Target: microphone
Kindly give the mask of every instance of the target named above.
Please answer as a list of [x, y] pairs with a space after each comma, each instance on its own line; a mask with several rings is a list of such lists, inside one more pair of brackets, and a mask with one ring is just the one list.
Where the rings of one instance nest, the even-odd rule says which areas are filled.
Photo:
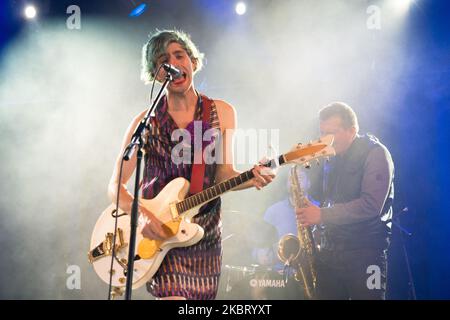
[[161, 66], [163, 66], [164, 70], [168, 73], [172, 75], [172, 80], [177, 79], [183, 76], [183, 73], [179, 70], [173, 66], [169, 64], [165, 63]]

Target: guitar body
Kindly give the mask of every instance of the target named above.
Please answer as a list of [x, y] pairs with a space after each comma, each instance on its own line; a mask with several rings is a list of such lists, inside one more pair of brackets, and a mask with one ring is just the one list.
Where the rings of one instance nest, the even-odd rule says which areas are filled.
[[[157, 241], [144, 238], [140, 231], [143, 225], [142, 219], [139, 220], [136, 236], [136, 242], [133, 281], [133, 289], [140, 287], [150, 280], [157, 271], [168, 251], [173, 248], [190, 246], [200, 241], [204, 233], [202, 227], [189, 221], [197, 212], [196, 207], [182, 217], [174, 219], [170, 209], [170, 204], [177, 203], [185, 198], [189, 189], [189, 182], [183, 178], [176, 178], [169, 183], [156, 197], [150, 200], [140, 199], [141, 204], [157, 216], [171, 232], [173, 236], [163, 241]], [[93, 265], [95, 271], [104, 282], [109, 283], [110, 277], [112, 242], [112, 235], [114, 231], [115, 220], [114, 216], [115, 205], [111, 204], [100, 216], [95, 225], [90, 244], [89, 259]], [[116, 241], [116, 258], [113, 263], [112, 286], [120, 288], [126, 286], [126, 268], [128, 256], [128, 243], [130, 235], [130, 218], [128, 214], [118, 217], [118, 233]], [[119, 210], [119, 215], [125, 212]]]
[[[235, 177], [228, 179], [186, 198], [188, 194], [190, 183], [185, 179], [180, 177], [173, 180], [165, 186], [156, 197], [150, 200], [140, 199], [140, 203], [155, 215], [163, 222], [163, 226], [172, 236], [163, 241], [151, 240], [142, 236], [141, 231], [146, 222], [143, 216], [139, 217], [137, 229], [132, 288], [137, 288], [149, 281], [157, 271], [169, 250], [173, 248], [190, 246], [200, 241], [205, 233], [202, 227], [189, 221], [198, 213], [199, 207], [253, 178], [253, 171], [249, 170]], [[93, 265], [95, 271], [104, 282], [109, 283], [110, 279], [112, 249], [115, 245], [115, 254], [112, 271], [112, 286], [119, 289], [126, 286], [127, 263], [129, 248], [127, 242], [130, 236], [130, 217], [122, 211], [115, 213], [115, 205], [110, 205], [101, 215], [97, 221], [91, 239], [88, 259]], [[331, 145], [334, 137], [329, 135], [306, 145], [296, 144], [291, 151], [280, 156], [276, 160], [271, 160], [264, 164], [268, 167], [284, 165], [290, 163], [307, 165], [309, 161], [336, 154]], [[118, 219], [117, 238], [113, 246], [113, 236], [115, 229], [115, 215], [119, 215]]]

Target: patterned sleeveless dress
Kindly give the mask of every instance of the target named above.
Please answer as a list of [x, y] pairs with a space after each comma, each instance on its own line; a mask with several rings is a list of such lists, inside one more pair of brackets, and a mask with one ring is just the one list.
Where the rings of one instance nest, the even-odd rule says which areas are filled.
[[[220, 215], [221, 199], [217, 198], [201, 207], [198, 214], [191, 221], [202, 226], [205, 232], [203, 238], [196, 244], [188, 247], [174, 248], [167, 253], [159, 269], [152, 279], [147, 284], [147, 289], [154, 297], [182, 296], [189, 300], [210, 300], [216, 298], [221, 270], [222, 249], [221, 244], [221, 219]], [[175, 164], [171, 158], [172, 149], [177, 145], [179, 141], [171, 141], [171, 135], [174, 130], [179, 129], [168, 112], [167, 100], [165, 95], [156, 108], [155, 116], [151, 118], [152, 129], [145, 147], [145, 164], [142, 185], [142, 195], [146, 200], [155, 197], [173, 178], [182, 177], [190, 181], [192, 168], [191, 164]], [[210, 127], [220, 129], [216, 107], [213, 101], [206, 97], [199, 94], [194, 120], [202, 120], [205, 100], [211, 103], [209, 122]], [[213, 185], [215, 181], [216, 164], [205, 164], [205, 171], [203, 183], [203, 189]]]

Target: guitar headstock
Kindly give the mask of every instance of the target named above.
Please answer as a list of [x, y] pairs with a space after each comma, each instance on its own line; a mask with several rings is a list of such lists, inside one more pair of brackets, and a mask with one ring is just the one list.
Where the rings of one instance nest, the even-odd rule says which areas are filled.
[[303, 165], [308, 168], [310, 161], [315, 160], [319, 161], [320, 158], [327, 158], [331, 156], [335, 156], [335, 151], [332, 145], [334, 139], [333, 135], [327, 135], [315, 141], [313, 141], [307, 144], [302, 144], [300, 143], [293, 147], [292, 150], [284, 155], [285, 163], [293, 163]]

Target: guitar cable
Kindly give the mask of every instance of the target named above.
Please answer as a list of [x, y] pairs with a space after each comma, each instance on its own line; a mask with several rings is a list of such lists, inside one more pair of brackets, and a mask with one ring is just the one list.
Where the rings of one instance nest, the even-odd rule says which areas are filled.
[[[122, 184], [122, 177], [124, 158], [122, 155], [119, 173], [119, 181], [117, 189], [116, 203], [115, 210], [110, 214], [115, 218], [113, 238], [112, 252], [110, 268], [110, 274], [108, 292], [108, 300], [111, 300], [112, 290], [112, 281], [113, 269], [114, 259], [117, 259], [115, 250], [116, 248], [116, 243], [118, 224], [118, 218], [122, 216], [127, 215], [127, 213], [119, 214], [119, 208], [120, 188]], [[156, 81], [156, 77], [153, 78], [150, 96], [150, 101], [152, 101], [154, 86]], [[132, 147], [137, 144], [130, 144], [124, 149], [123, 155]], [[157, 70], [155, 74], [159, 74], [162, 64], [161, 64]]]
[[[123, 169], [124, 157], [122, 157], [120, 166], [119, 175], [119, 181], [117, 191], [116, 201], [116, 205], [115, 209], [112, 213], [112, 215], [115, 219], [113, 239], [112, 252], [110, 268], [110, 275], [108, 293], [108, 300], [111, 300], [112, 290], [112, 283], [113, 267], [114, 259], [116, 258], [116, 254], [115, 250], [116, 246], [116, 242], [118, 222], [118, 217], [122, 216], [127, 214], [125, 213], [119, 215], [119, 207], [120, 189], [122, 182], [122, 173]], [[124, 155], [127, 151], [132, 145], [129, 145], [124, 149]]]

